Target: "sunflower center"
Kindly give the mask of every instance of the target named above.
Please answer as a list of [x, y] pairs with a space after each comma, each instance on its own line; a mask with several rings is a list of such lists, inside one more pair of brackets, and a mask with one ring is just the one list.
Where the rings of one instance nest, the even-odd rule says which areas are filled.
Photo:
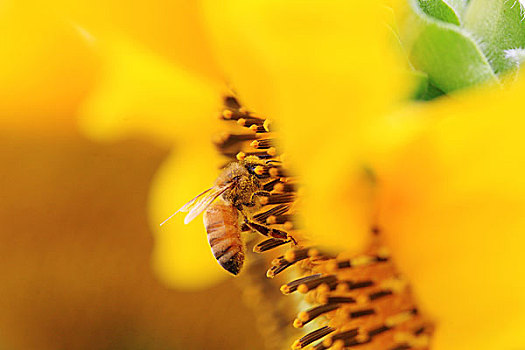
[[[272, 260], [266, 274], [269, 279], [292, 270], [303, 276], [281, 286], [281, 292], [286, 295], [294, 293], [303, 294], [311, 307], [298, 313], [292, 323], [295, 328], [309, 327], [314, 324], [319, 327], [294, 342], [291, 349], [301, 349], [311, 346], [316, 350], [349, 348], [401, 350], [406, 349], [427, 349], [433, 329], [433, 324], [419, 312], [408, 284], [398, 272], [387, 250], [381, 243], [381, 234], [377, 228], [371, 228], [374, 243], [362, 254], [347, 256], [344, 252], [335, 256], [310, 246], [303, 238], [295, 219], [294, 204], [297, 198], [297, 180], [288, 174], [271, 132], [269, 120], [248, 111], [231, 95], [225, 98], [225, 108], [219, 116], [239, 131], [223, 134], [214, 141], [218, 150], [231, 161], [243, 162], [249, 157], [256, 157], [260, 162], [251, 170], [259, 180], [265, 194], [258, 199], [257, 211], [250, 216], [256, 224], [266, 228], [257, 231], [270, 237], [254, 245], [254, 252], [259, 253], [273, 250], [291, 242], [300, 242]], [[282, 239], [270, 231], [286, 232], [292, 239]]]

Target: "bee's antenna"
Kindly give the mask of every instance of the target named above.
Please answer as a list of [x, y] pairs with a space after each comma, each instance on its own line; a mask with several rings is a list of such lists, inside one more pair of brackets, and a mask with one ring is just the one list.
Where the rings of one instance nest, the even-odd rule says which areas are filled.
[[164, 224], [179, 212], [181, 210], [179, 210], [175, 212], [171, 215], [165, 220], [161, 223], [158, 225], [161, 226]]

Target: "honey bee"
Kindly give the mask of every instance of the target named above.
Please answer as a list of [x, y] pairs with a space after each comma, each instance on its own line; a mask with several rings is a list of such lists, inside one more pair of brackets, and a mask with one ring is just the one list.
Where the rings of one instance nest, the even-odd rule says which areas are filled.
[[247, 229], [255, 231], [270, 237], [295, 243], [295, 240], [284, 231], [269, 227], [253, 222], [249, 217], [258, 208], [257, 196], [268, 196], [269, 192], [263, 190], [263, 184], [254, 172], [255, 167], [266, 164], [257, 157], [250, 156], [240, 161], [233, 162], [226, 166], [215, 182], [213, 186], [198, 195], [187, 203], [162, 223], [161, 226], [178, 212], [188, 212], [183, 222], [189, 223], [204, 211], [203, 220], [211, 250], [215, 258], [224, 269], [234, 275], [239, 274], [245, 259], [245, 251], [244, 244], [241, 238], [241, 232]]

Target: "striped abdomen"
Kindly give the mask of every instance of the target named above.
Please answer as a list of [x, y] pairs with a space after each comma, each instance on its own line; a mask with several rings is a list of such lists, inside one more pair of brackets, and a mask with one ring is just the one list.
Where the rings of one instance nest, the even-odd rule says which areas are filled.
[[207, 233], [210, 246], [214, 256], [222, 267], [232, 274], [237, 275], [242, 267], [245, 257], [243, 244], [240, 235], [240, 229], [238, 219], [238, 212], [234, 207], [223, 202], [218, 201], [209, 206], [204, 215], [204, 223]]

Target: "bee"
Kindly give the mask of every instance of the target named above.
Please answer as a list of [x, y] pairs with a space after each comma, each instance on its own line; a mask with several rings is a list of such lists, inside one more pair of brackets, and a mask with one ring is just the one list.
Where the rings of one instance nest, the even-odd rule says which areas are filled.
[[239, 273], [244, 263], [245, 257], [245, 251], [244, 244], [241, 238], [241, 231], [252, 230], [273, 238], [295, 243], [295, 240], [284, 231], [262, 225], [254, 222], [249, 217], [258, 208], [257, 196], [270, 196], [269, 192], [263, 190], [263, 184], [255, 173], [255, 167], [266, 164], [257, 157], [249, 156], [243, 160], [229, 163], [216, 180], [213, 186], [198, 195], [187, 203], [162, 223], [161, 226], [178, 212], [188, 212], [183, 222], [187, 224], [204, 211], [203, 220], [211, 250], [215, 258], [224, 269], [234, 275]]

